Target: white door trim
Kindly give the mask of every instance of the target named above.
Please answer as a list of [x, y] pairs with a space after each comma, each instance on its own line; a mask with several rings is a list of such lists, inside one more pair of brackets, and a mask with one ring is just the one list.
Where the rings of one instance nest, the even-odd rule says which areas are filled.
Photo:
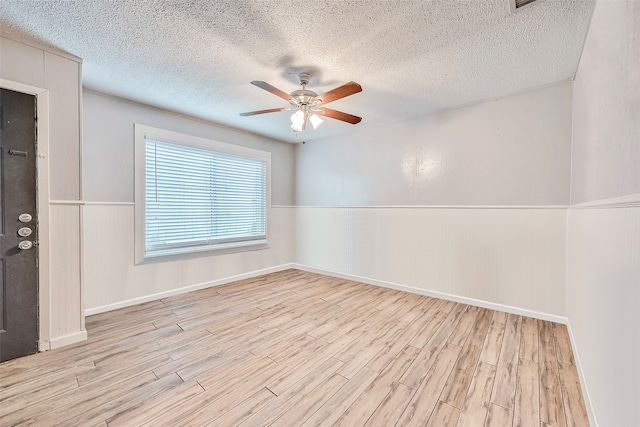
[[3, 88], [36, 96], [37, 114], [37, 156], [36, 160], [37, 176], [37, 195], [36, 206], [38, 214], [38, 260], [39, 266], [38, 287], [39, 338], [38, 347], [40, 352], [51, 348], [51, 325], [50, 302], [51, 295], [50, 274], [49, 201], [49, 90], [4, 79], [0, 79], [0, 87]]

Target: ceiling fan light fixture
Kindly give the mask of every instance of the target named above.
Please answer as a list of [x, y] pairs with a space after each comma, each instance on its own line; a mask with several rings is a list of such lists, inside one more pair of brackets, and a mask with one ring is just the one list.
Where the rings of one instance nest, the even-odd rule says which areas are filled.
[[358, 84], [352, 81], [342, 85], [320, 95], [313, 91], [305, 89], [311, 77], [308, 73], [300, 73], [300, 82], [303, 89], [294, 91], [289, 94], [263, 81], [251, 81], [252, 84], [277, 96], [287, 101], [291, 106], [291, 108], [276, 108], [240, 113], [241, 116], [251, 116], [261, 114], [270, 113], [288, 110], [296, 110], [291, 116], [291, 129], [296, 133], [304, 131], [308, 122], [310, 122], [315, 130], [325, 121], [319, 116], [327, 117], [352, 124], [358, 124], [363, 118], [339, 111], [326, 108], [323, 105], [354, 94], [362, 91], [362, 87]]
[[316, 114], [312, 114], [309, 119], [315, 131], [324, 121]]
[[297, 110], [291, 117], [291, 128], [292, 128], [294, 132], [301, 132], [304, 130], [306, 122], [306, 118], [304, 112], [301, 110]]

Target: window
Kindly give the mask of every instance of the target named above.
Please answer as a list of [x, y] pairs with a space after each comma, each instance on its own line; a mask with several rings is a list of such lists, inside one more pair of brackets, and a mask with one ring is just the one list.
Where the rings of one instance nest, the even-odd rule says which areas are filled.
[[211, 250], [226, 252], [266, 248], [267, 241], [267, 206], [269, 197], [270, 153], [162, 130], [135, 124], [136, 162], [136, 263], [148, 258]]

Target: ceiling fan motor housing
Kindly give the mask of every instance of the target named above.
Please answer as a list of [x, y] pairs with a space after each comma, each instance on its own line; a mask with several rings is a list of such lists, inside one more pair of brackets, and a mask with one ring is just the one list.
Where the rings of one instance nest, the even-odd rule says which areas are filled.
[[304, 89], [300, 90], [297, 90], [290, 93], [291, 97], [297, 100], [299, 104], [310, 104], [312, 99], [318, 96], [316, 92]]

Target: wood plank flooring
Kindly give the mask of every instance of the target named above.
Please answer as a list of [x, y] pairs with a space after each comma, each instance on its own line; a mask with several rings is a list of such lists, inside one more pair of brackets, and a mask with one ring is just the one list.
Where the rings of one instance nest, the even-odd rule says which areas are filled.
[[87, 317], [88, 341], [0, 364], [0, 425], [73, 426], [387, 426], [589, 426], [566, 326], [548, 322], [295, 270], [289, 270]]

